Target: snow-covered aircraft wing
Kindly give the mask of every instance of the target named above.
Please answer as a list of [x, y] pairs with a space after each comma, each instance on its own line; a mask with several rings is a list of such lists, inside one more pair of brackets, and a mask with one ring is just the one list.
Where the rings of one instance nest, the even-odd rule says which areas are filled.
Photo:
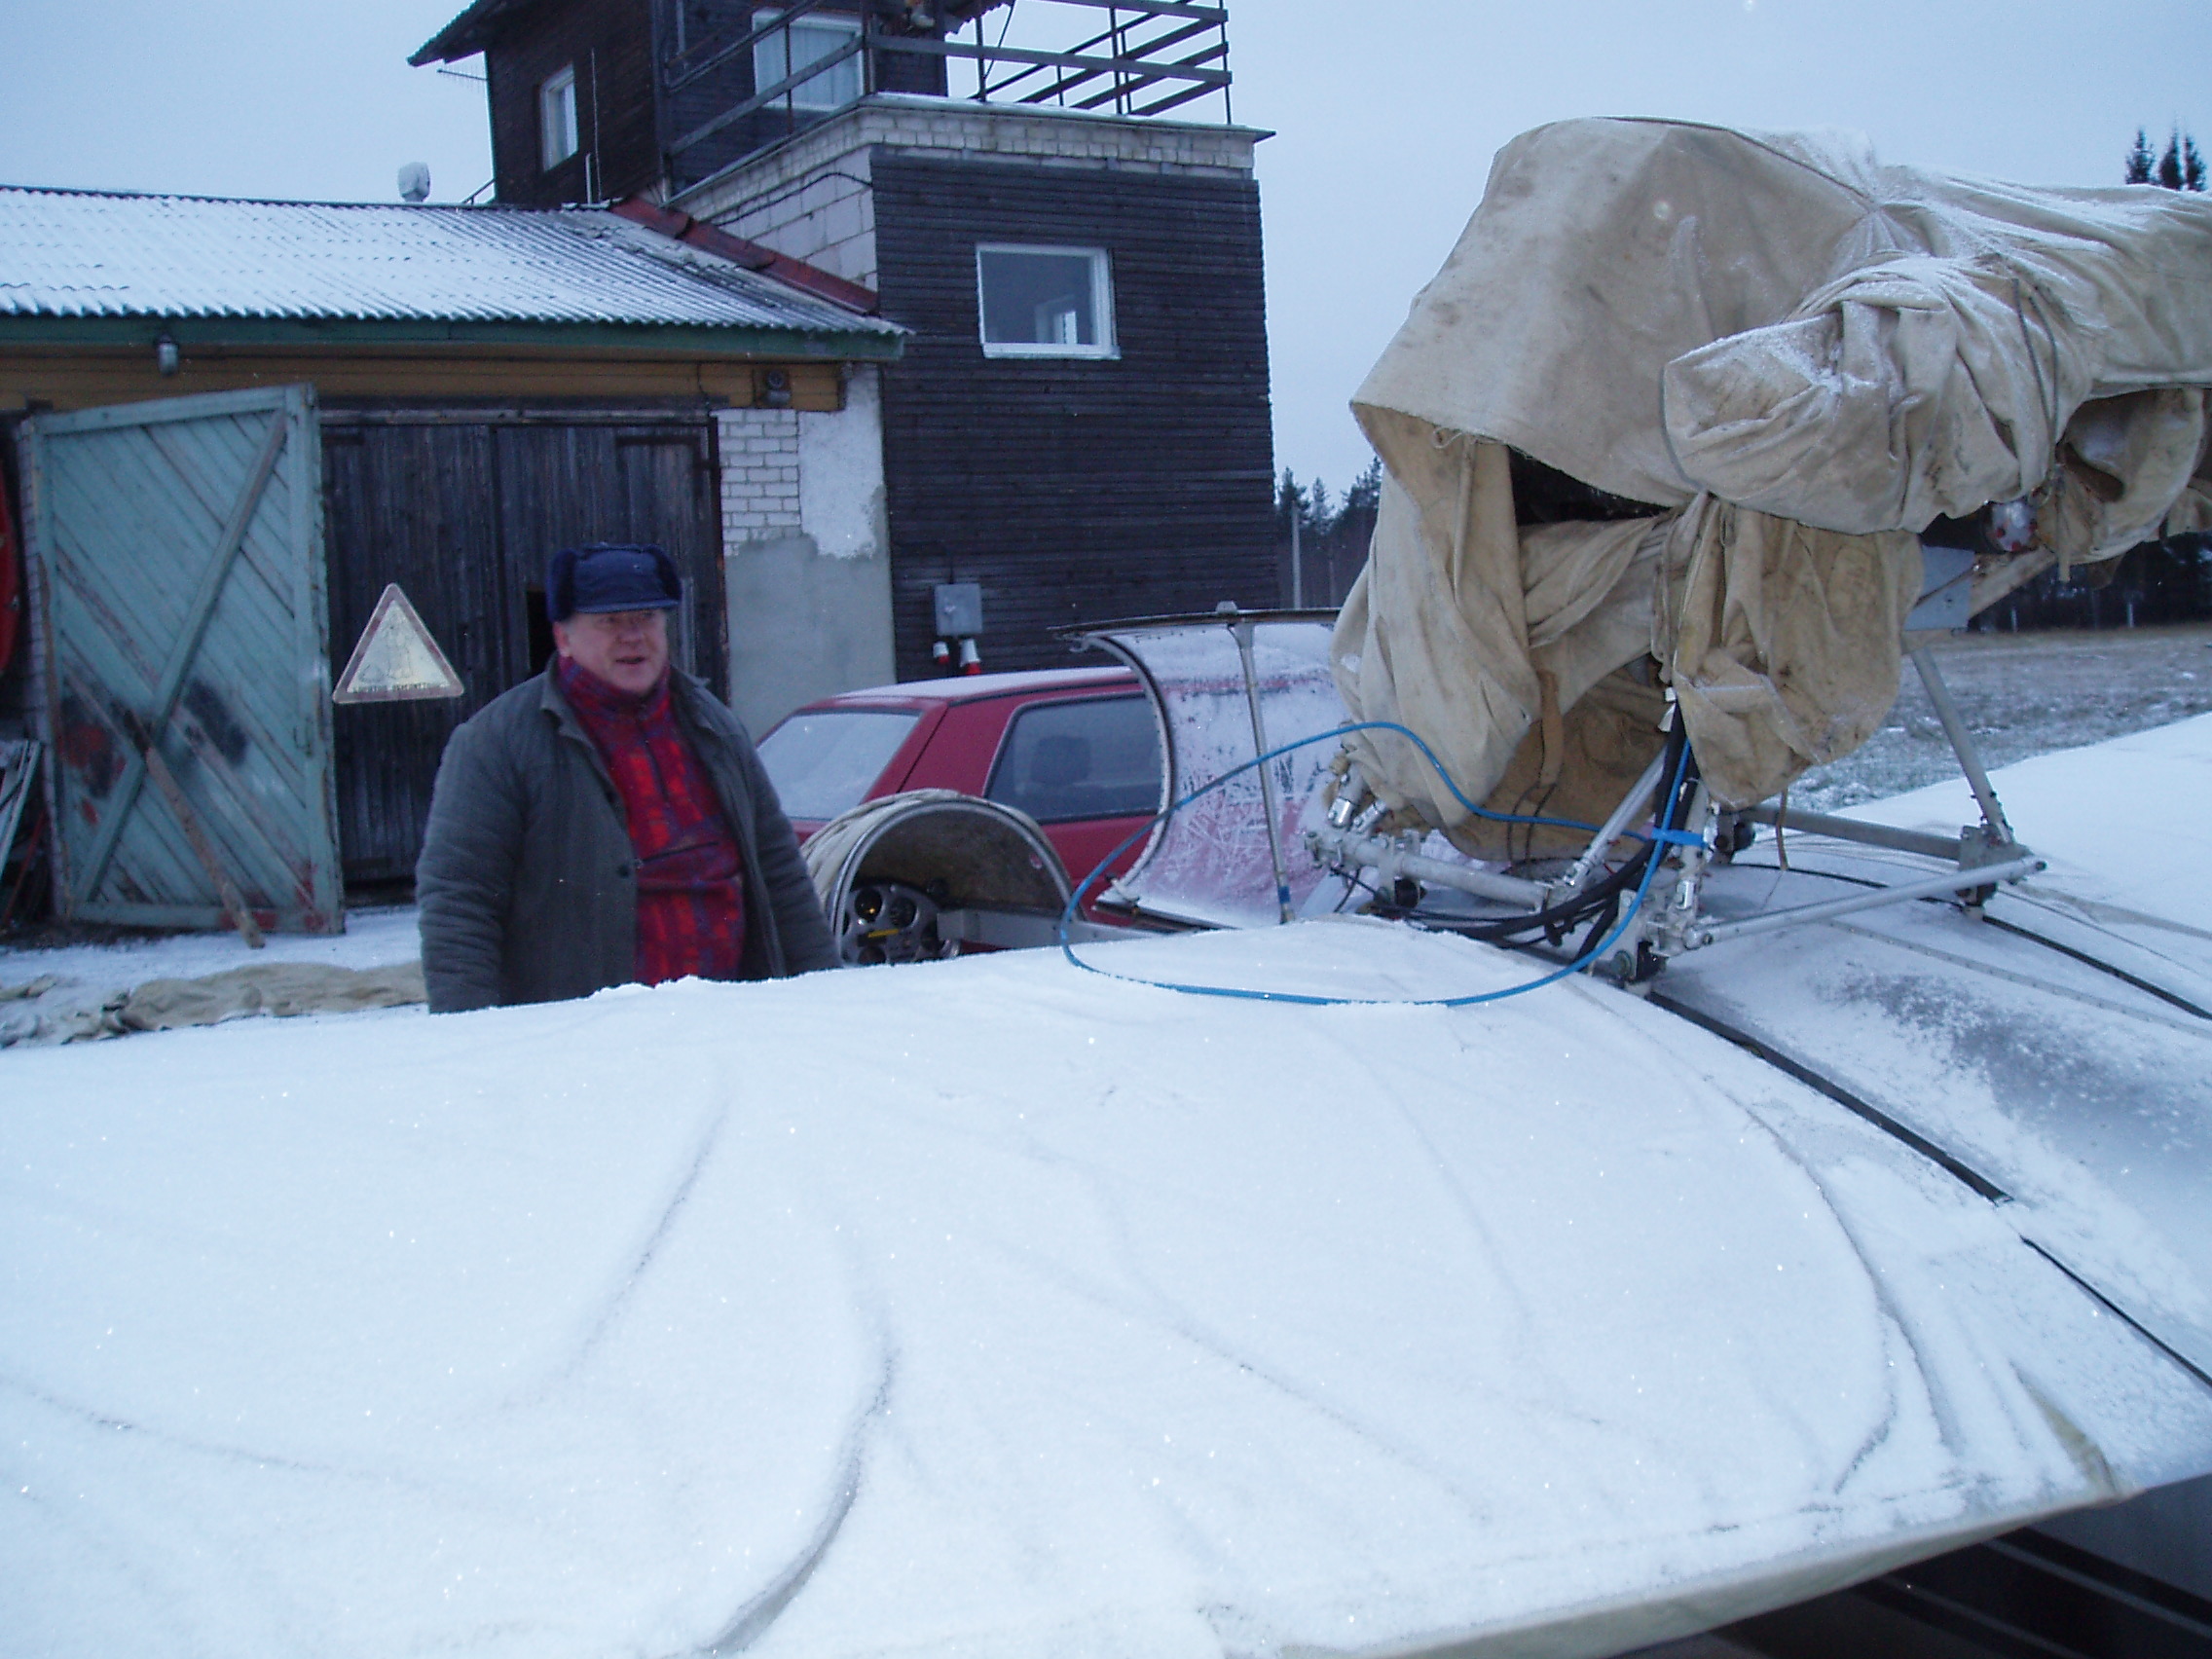
[[[2004, 769], [1998, 776], [2015, 818], [2051, 865], [2046, 874], [1996, 892], [1980, 924], [1942, 903], [1895, 906], [1780, 934], [1730, 940], [1679, 958], [1655, 991], [1660, 1001], [1758, 1043], [1921, 1140], [1993, 1197], [2018, 1232], [2197, 1372], [2212, 1380], [2212, 894], [2203, 878], [2205, 806], [2212, 801], [2212, 717]], [[1853, 882], [1899, 880], [1909, 857], [1793, 836], [1783, 871], [1769, 843], [1720, 875], [1708, 898], [1714, 913], [1830, 899]], [[1973, 811], [1963, 780], [1862, 810], [1902, 828], [1955, 827]]]
[[[1800, 1598], [1963, 1541], [2212, 1465], [2212, 1391], [2026, 1242], [1999, 1203], [1838, 1104], [1665, 1012], [1587, 980], [1463, 1009], [1401, 1005], [1523, 983], [1527, 959], [1378, 922], [1318, 922], [1086, 948], [1105, 977], [1040, 951], [735, 986], [689, 982], [538, 1008], [255, 1022], [7, 1056], [0, 1131], [1, 1629], [41, 1654], [920, 1655], [1604, 1654]], [[1170, 994], [1131, 977], [1379, 1000], [1322, 1008]]]

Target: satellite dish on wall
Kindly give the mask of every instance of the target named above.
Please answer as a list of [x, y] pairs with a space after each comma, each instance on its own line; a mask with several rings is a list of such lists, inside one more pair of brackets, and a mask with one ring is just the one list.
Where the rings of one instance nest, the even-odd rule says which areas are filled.
[[431, 184], [430, 172], [427, 165], [420, 162], [412, 162], [402, 166], [398, 170], [397, 181], [400, 197], [408, 203], [421, 203], [428, 198]]

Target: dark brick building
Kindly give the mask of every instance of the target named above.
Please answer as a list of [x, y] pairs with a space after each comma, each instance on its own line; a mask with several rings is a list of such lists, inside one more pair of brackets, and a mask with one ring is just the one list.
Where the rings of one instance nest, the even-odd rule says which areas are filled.
[[[866, 568], [812, 536], [803, 514], [731, 529], [732, 611], [757, 615], [756, 639], [732, 624], [737, 652], [787, 649], [775, 618], [793, 608], [839, 610], [856, 629], [887, 631], [901, 677], [930, 673], [938, 584], [980, 584], [986, 666], [1013, 669], [1061, 660], [1050, 629], [1081, 620], [1278, 602], [1260, 212], [1251, 153], [1263, 134], [1229, 123], [1225, 10], [1169, 0], [1107, 9], [1072, 0], [1045, 10], [1105, 33], [1044, 47], [1005, 47], [976, 5], [804, 0], [780, 8], [683, 0], [479, 0], [418, 55], [418, 62], [485, 53], [499, 197], [520, 203], [641, 198], [875, 291], [884, 316], [913, 330], [903, 360], [880, 377], [882, 560]], [[770, 426], [789, 412], [754, 409], [729, 416]], [[1225, 119], [1191, 121], [1202, 99]]]

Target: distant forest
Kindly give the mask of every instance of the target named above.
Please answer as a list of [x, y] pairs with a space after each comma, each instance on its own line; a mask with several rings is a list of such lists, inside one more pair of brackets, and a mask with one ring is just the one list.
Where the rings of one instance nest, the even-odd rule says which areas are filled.
[[1277, 481], [1275, 510], [1277, 542], [1282, 554], [1282, 603], [1312, 608], [1339, 608], [1364, 564], [1376, 523], [1382, 481], [1382, 463], [1374, 456], [1341, 498], [1333, 498], [1323, 480], [1301, 484], [1287, 466]]
[[[2142, 544], [2119, 559], [2077, 569], [2068, 583], [2053, 570], [2025, 586], [1970, 624], [1976, 629], [2101, 628], [2212, 619], [2212, 535], [2191, 535]], [[1364, 564], [1375, 524], [1382, 475], [1381, 461], [1374, 458], [1340, 498], [1318, 478], [1303, 485], [1287, 467], [1276, 482], [1275, 515], [1284, 603], [1330, 608], [1339, 608]], [[2161, 153], [2140, 128], [2124, 157], [2122, 183], [2205, 193], [2208, 183], [2206, 163], [2193, 136], [2176, 126]], [[1292, 565], [1293, 526], [1299, 559]]]

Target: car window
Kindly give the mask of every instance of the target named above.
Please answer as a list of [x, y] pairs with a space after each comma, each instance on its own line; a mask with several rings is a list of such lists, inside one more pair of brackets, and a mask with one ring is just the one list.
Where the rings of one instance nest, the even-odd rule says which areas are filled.
[[861, 802], [920, 718], [912, 711], [848, 709], [809, 711], [792, 715], [759, 744], [759, 756], [788, 817], [805, 820], [829, 820]]
[[1016, 714], [985, 790], [989, 799], [1020, 809], [1043, 823], [1152, 814], [1161, 808], [1163, 783], [1159, 732], [1150, 707], [1141, 695], [1038, 704]]

